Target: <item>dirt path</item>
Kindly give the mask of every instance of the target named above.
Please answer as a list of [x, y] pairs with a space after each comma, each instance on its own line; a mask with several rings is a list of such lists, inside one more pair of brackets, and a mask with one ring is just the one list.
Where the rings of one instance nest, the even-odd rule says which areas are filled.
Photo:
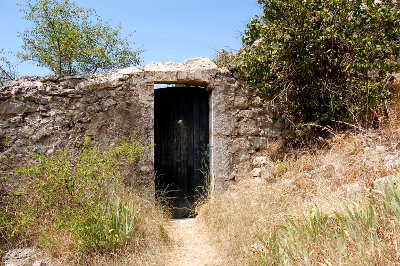
[[199, 220], [195, 218], [188, 219], [172, 220], [168, 229], [171, 240], [172, 247], [166, 257], [165, 265], [170, 266], [206, 266], [204, 265], [213, 266], [223, 265], [223, 260], [218, 253], [214, 245], [209, 239], [208, 234]]

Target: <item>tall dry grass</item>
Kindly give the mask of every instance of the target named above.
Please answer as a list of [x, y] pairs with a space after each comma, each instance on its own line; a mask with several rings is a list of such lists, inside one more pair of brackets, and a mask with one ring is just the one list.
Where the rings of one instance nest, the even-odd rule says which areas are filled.
[[398, 248], [400, 222], [391, 211], [386, 210], [383, 197], [375, 192], [374, 180], [389, 175], [396, 175], [399, 169], [400, 157], [397, 147], [400, 139], [396, 124], [390, 124], [386, 129], [377, 131], [350, 132], [336, 135], [327, 141], [323, 149], [310, 149], [294, 150], [283, 155], [271, 150], [262, 154], [274, 158], [273, 167], [269, 167], [274, 178], [273, 182], [260, 179], [245, 178], [230, 188], [227, 192], [213, 195], [206, 204], [199, 207], [199, 215], [213, 232], [215, 236], [215, 241], [229, 258], [227, 265], [361, 265], [394, 265], [400, 262]]

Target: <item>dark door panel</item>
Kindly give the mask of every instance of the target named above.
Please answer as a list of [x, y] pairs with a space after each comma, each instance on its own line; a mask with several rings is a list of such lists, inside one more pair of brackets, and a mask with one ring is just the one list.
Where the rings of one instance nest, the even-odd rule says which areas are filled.
[[205, 156], [208, 156], [209, 136], [209, 117], [208, 94], [203, 88], [189, 87], [170, 87], [172, 88], [155, 89], [155, 157], [156, 181], [156, 190], [163, 192], [158, 194], [167, 199], [172, 208], [171, 209], [175, 218], [187, 217], [191, 213], [194, 203], [200, 192], [199, 187], [204, 186], [204, 177], [201, 170], [204, 166]]

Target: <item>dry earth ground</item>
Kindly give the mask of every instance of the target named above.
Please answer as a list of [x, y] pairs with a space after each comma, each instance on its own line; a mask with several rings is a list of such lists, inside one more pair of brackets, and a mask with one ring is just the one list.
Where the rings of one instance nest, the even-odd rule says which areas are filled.
[[165, 255], [165, 265], [172, 266], [214, 266], [223, 265], [223, 259], [219, 253], [216, 246], [212, 243], [209, 233], [202, 223], [202, 221], [198, 218], [171, 220], [168, 230], [169, 235], [171, 239], [171, 248]]

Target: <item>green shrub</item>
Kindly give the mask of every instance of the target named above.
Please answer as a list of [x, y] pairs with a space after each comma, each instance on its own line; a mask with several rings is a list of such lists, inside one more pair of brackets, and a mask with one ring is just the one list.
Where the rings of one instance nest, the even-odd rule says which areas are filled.
[[213, 60], [214, 63], [219, 67], [233, 68], [235, 67], [234, 63], [235, 59], [235, 55], [232, 51], [228, 51], [224, 49], [221, 49], [217, 54]]
[[134, 236], [136, 227], [136, 216], [139, 212], [133, 200], [126, 202], [121, 202], [119, 196], [112, 201], [109, 202], [107, 208], [105, 209], [92, 210], [89, 215], [85, 214], [81, 219], [75, 219], [71, 226], [71, 230], [76, 240], [78, 250], [88, 251], [114, 251], [117, 249], [126, 247]]
[[294, 124], [332, 125], [338, 122], [350, 122], [373, 121], [378, 117], [382, 117], [392, 96], [389, 85], [394, 78], [393, 74], [399, 69], [400, 10], [397, 3], [387, 0], [379, 1], [359, 0], [355, 1], [339, 0], [322, 1], [318, 0], [296, 1], [274, 0], [258, 0], [263, 9], [262, 16], [253, 18], [249, 24], [242, 38], [243, 46], [234, 59], [246, 84], [254, 87], [256, 95], [260, 95], [270, 100], [274, 99], [283, 101], [287, 107], [287, 112]]
[[35, 163], [31, 166], [18, 168], [14, 171], [19, 179], [5, 205], [5, 209], [0, 211], [0, 228], [2, 237], [8, 242], [35, 243], [45, 247], [53, 245], [57, 240], [57, 232], [65, 232], [72, 238], [77, 252], [87, 254], [95, 252], [113, 252], [124, 249], [135, 244], [144, 235], [140, 222], [144, 220], [143, 216], [150, 215], [155, 204], [147, 203], [133, 192], [132, 188], [126, 187], [121, 180], [119, 169], [121, 165], [126, 163], [130, 164], [144, 159], [149, 147], [143, 145], [134, 137], [126, 139], [119, 146], [109, 151], [101, 152], [90, 146], [88, 140], [78, 157], [62, 149], [51, 156], [39, 155], [34, 156]]

